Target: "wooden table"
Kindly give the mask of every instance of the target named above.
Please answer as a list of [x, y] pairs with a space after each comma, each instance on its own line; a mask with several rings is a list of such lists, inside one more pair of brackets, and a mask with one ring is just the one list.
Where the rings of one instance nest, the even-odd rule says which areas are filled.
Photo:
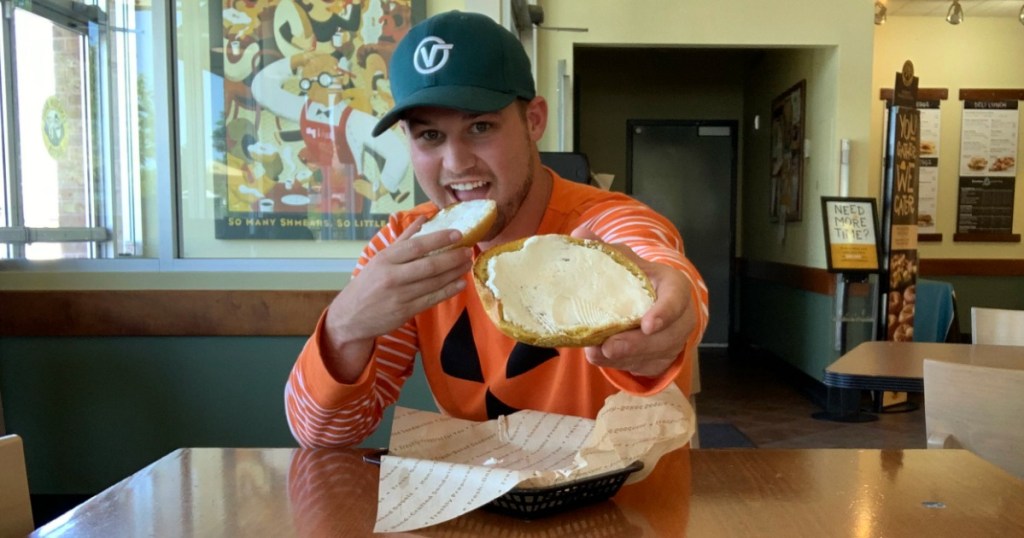
[[852, 389], [909, 392], [923, 392], [923, 362], [925, 358], [951, 362], [982, 365], [1004, 368], [1024, 369], [1024, 346], [1009, 346], [947, 343], [869, 341], [861, 343], [826, 368], [824, 378], [825, 385]]
[[[613, 500], [532, 522], [478, 510], [442, 524], [402, 536], [541, 536], [654, 536], [658, 537], [743, 536], [1024, 536], [1024, 482], [964, 450], [736, 449], [677, 451], [666, 456], [646, 480], [624, 487]], [[325, 450], [197, 448], [177, 450], [38, 530], [35, 535], [69, 535], [78, 537], [161, 536], [333, 536], [358, 537], [371, 535], [376, 513], [378, 467], [363, 462], [359, 449]]]
[[[1003, 368], [1024, 369], [1024, 346], [1010, 346], [943, 343], [874, 341], [862, 343], [843, 355], [825, 369], [823, 381], [828, 388], [826, 407], [825, 411], [813, 414], [815, 418], [846, 422], [863, 422], [878, 419], [873, 415], [861, 411], [861, 393], [865, 390], [874, 391], [876, 403], [881, 403], [880, 395], [884, 391], [924, 393], [923, 362], [926, 358], [952, 362], [993, 366]], [[876, 406], [875, 412], [883, 410]]]

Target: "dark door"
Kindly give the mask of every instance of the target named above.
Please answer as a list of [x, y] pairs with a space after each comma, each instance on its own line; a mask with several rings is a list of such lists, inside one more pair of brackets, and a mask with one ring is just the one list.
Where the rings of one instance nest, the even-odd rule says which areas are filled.
[[685, 252], [701, 273], [709, 289], [710, 321], [703, 340], [703, 345], [728, 345], [730, 332], [734, 239], [734, 206], [736, 183], [737, 125], [735, 121], [688, 121], [628, 120], [626, 191], [672, 220], [683, 236]]

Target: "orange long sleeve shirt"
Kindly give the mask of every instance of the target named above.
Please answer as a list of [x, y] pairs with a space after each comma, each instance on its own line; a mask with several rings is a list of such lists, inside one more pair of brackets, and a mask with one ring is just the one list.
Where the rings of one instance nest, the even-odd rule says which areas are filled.
[[[384, 409], [396, 401], [403, 383], [412, 374], [417, 353], [434, 399], [442, 412], [453, 417], [482, 421], [523, 409], [594, 418], [608, 396], [622, 390], [637, 394], [654, 394], [674, 381], [689, 395], [691, 358], [708, 322], [708, 291], [697, 270], [684, 255], [681, 236], [669, 221], [632, 198], [564, 180], [552, 172], [554, 182], [551, 200], [536, 234], [568, 233], [584, 223], [606, 242], [628, 244], [641, 258], [678, 268], [692, 282], [691, 307], [697, 312], [698, 324], [675, 363], [659, 378], [638, 377], [624, 371], [593, 366], [586, 359], [582, 348], [541, 348], [517, 342], [503, 335], [488, 318], [474, 289], [471, 273], [466, 273], [467, 287], [462, 293], [414, 316], [398, 329], [376, 339], [371, 359], [360, 378], [352, 384], [339, 383], [327, 372], [320, 350], [323, 316], [301, 352], [287, 382], [285, 393], [286, 412], [292, 433], [301, 445], [313, 447], [356, 445], [373, 433], [381, 420]], [[352, 277], [377, 253], [393, 242], [418, 216], [435, 214], [437, 207], [429, 203], [393, 215], [363, 251]]]

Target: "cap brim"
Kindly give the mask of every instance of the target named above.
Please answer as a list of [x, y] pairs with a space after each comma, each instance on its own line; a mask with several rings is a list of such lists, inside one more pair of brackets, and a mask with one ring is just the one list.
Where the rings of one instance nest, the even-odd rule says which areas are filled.
[[427, 106], [448, 108], [470, 112], [493, 112], [508, 106], [516, 97], [515, 93], [504, 93], [476, 87], [454, 86], [446, 87], [431, 87], [420, 90], [409, 96], [384, 115], [378, 122], [372, 131], [372, 136], [377, 136], [399, 121], [404, 113], [410, 109]]

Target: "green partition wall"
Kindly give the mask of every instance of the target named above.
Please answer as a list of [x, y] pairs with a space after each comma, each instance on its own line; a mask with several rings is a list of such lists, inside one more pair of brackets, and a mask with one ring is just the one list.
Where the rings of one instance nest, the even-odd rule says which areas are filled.
[[[94, 494], [177, 448], [189, 446], [278, 447], [296, 446], [286, 423], [283, 402], [283, 385], [305, 337], [174, 337], [0, 338], [0, 386], [7, 431], [23, 436], [32, 494]], [[398, 403], [409, 407], [436, 409], [418, 368]], [[368, 446], [386, 446], [390, 428], [390, 411], [381, 429], [364, 443]]]

